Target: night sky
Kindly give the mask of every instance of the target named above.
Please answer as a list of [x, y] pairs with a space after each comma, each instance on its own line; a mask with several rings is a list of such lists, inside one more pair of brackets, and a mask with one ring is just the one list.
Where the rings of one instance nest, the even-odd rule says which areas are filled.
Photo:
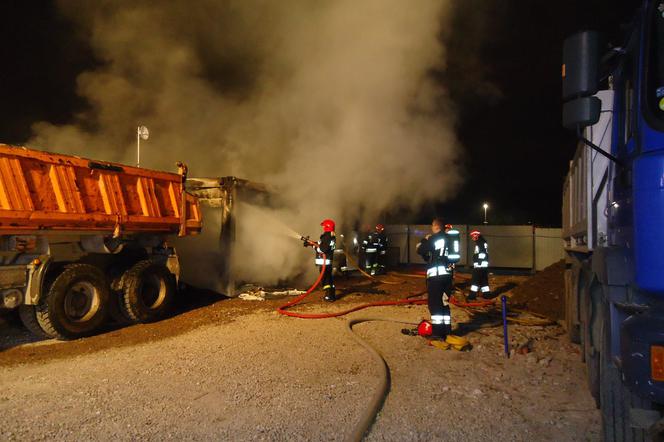
[[[573, 135], [561, 128], [560, 65], [563, 38], [578, 30], [593, 29], [608, 31], [614, 43], [620, 43], [620, 24], [628, 23], [639, 1], [455, 0], [457, 6], [452, 27], [442, 36], [447, 46], [447, 70], [441, 73], [433, 73], [446, 85], [459, 113], [457, 132], [465, 151], [463, 164], [465, 184], [455, 201], [424, 208], [416, 221], [423, 221], [436, 213], [453, 222], [479, 222], [483, 217], [482, 201], [490, 203], [489, 220], [493, 223], [533, 223], [538, 225], [559, 226], [562, 182], [576, 146]], [[97, 64], [84, 36], [58, 15], [55, 5], [49, 1], [15, 1], [0, 1], [0, 14], [3, 24], [0, 28], [0, 59], [4, 60], [0, 74], [0, 142], [19, 144], [29, 139], [31, 123], [38, 121], [65, 123], [86, 105], [75, 95], [76, 75]], [[417, 2], [404, 2], [412, 8]]]

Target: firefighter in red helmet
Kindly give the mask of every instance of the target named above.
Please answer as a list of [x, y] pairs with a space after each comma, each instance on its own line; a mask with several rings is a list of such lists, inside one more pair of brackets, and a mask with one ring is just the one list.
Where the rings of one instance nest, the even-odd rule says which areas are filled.
[[475, 300], [480, 289], [482, 297], [486, 298], [490, 298], [491, 296], [488, 277], [489, 258], [487, 241], [484, 239], [479, 230], [474, 230], [470, 232], [470, 238], [474, 241], [473, 268], [471, 282], [470, 293], [467, 297], [468, 300]]
[[385, 273], [386, 266], [388, 239], [385, 233], [385, 229], [384, 225], [380, 223], [376, 225], [376, 235], [375, 239], [378, 251], [377, 256], [376, 269], [376, 273], [380, 274]]
[[367, 235], [363, 242], [362, 246], [365, 258], [365, 271], [369, 273], [373, 276], [384, 272], [387, 247], [387, 237], [384, 232], [384, 225], [379, 223], [375, 226], [375, 230]]
[[320, 268], [325, 265], [323, 277], [321, 283], [325, 293], [324, 300], [331, 302], [336, 301], [335, 288], [333, 278], [333, 270], [332, 261], [334, 253], [336, 237], [335, 236], [335, 222], [330, 219], [326, 219], [321, 222], [323, 231], [318, 242], [312, 242], [305, 238], [304, 247], [311, 246], [316, 250], [315, 264]]

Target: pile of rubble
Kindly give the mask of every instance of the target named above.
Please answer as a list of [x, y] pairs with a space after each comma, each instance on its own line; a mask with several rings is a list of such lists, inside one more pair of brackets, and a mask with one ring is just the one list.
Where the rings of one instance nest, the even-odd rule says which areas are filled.
[[510, 305], [517, 307], [543, 315], [553, 320], [560, 320], [564, 318], [564, 280], [565, 262], [562, 260], [553, 264], [522, 283], [513, 289], [510, 298]]

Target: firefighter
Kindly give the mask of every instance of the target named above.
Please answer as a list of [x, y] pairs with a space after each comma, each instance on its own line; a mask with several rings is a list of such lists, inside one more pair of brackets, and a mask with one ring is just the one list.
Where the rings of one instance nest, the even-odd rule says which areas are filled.
[[432, 332], [432, 338], [444, 339], [451, 331], [451, 311], [448, 302], [452, 292], [453, 283], [449, 265], [458, 262], [458, 258], [450, 258], [450, 254], [453, 250], [452, 240], [448, 234], [444, 232], [444, 224], [440, 218], [435, 218], [431, 225], [432, 234], [427, 235], [417, 246], [417, 252], [428, 263], [426, 280], [428, 295], [428, 306], [431, 314]]
[[478, 230], [474, 230], [470, 232], [470, 238], [474, 241], [473, 268], [471, 282], [470, 293], [467, 298], [469, 300], [473, 300], [477, 298], [478, 290], [481, 290], [481, 296], [485, 298], [490, 298], [491, 295], [488, 278], [488, 268], [489, 264], [488, 245], [486, 241]]
[[448, 257], [450, 261], [450, 265], [449, 270], [453, 277], [454, 275], [455, 266], [454, 263], [459, 261], [461, 257], [460, 252], [460, 232], [454, 228], [452, 224], [445, 224], [445, 233], [449, 236], [450, 240], [450, 249]]
[[376, 232], [369, 229], [371, 228], [367, 226], [364, 230], [367, 232], [362, 242], [363, 262], [364, 267], [364, 271], [371, 274], [372, 276], [375, 275], [375, 271], [377, 266], [378, 252], [378, 248], [376, 236]]
[[375, 227], [374, 232], [369, 233], [363, 242], [363, 246], [365, 259], [365, 271], [369, 273], [373, 276], [380, 273], [384, 273], [388, 239], [384, 232], [384, 225], [379, 223]]
[[377, 254], [377, 258], [375, 268], [375, 274], [381, 274], [385, 273], [387, 253], [388, 239], [384, 231], [385, 230], [384, 225], [379, 223], [375, 228], [375, 244], [378, 250]]
[[333, 302], [336, 300], [335, 289], [333, 277], [333, 268], [332, 263], [335, 247], [335, 222], [330, 219], [326, 219], [321, 222], [323, 231], [318, 242], [309, 241], [308, 238], [303, 238], [305, 247], [310, 246], [314, 248], [316, 252], [315, 264], [320, 269], [325, 263], [325, 270], [321, 281], [325, 294], [324, 298], [326, 301]]

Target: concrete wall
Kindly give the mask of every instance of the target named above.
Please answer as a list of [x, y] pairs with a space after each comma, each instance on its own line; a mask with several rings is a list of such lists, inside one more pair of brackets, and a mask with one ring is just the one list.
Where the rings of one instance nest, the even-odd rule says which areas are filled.
[[[461, 232], [461, 266], [467, 266], [472, 265], [473, 243], [467, 233], [475, 229], [480, 230], [489, 244], [490, 262], [491, 267], [518, 268], [540, 270], [564, 258], [563, 244], [560, 228], [536, 228], [526, 225], [503, 226], [493, 225], [454, 225]], [[416, 246], [423, 237], [430, 233], [430, 225], [388, 225], [385, 230], [390, 240], [390, 247], [399, 247], [398, 253], [401, 264], [420, 264], [425, 263], [416, 252]]]

